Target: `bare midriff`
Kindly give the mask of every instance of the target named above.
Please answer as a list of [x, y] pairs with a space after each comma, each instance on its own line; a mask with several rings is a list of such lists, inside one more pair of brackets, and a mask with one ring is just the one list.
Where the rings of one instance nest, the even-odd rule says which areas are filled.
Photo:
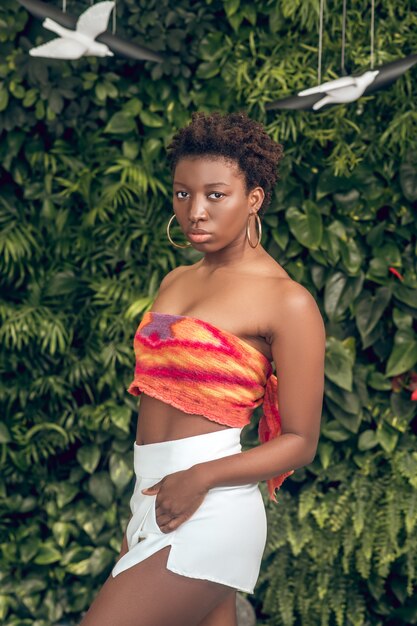
[[145, 394], [141, 392], [136, 437], [136, 443], [140, 445], [178, 439], [223, 430], [230, 427], [211, 420], [202, 415], [191, 414], [185, 413], [166, 403]]

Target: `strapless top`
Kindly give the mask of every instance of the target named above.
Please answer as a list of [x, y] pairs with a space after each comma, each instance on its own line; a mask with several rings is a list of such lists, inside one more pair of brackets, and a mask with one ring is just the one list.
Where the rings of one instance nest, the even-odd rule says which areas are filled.
[[[235, 335], [195, 317], [147, 311], [143, 316], [134, 337], [135, 366], [134, 377], [126, 391], [137, 397], [142, 391], [187, 413], [202, 415], [215, 422], [232, 427], [242, 427], [249, 424], [254, 409], [263, 403], [263, 412], [258, 425], [258, 436], [261, 444], [281, 434], [281, 420], [278, 407], [277, 389], [278, 381], [266, 356], [257, 349]], [[277, 503], [275, 491], [294, 470], [285, 473], [267, 480], [270, 499]]]

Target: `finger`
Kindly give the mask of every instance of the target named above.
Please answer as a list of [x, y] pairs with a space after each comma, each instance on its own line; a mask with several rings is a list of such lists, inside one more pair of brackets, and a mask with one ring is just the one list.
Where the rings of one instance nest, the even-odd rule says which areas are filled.
[[150, 487], [142, 489], [142, 493], [151, 493], [158, 492], [160, 487], [160, 483], [156, 483], [156, 484]]
[[177, 528], [181, 523], [181, 522], [177, 520], [180, 518], [175, 518], [177, 519], [172, 519], [167, 522], [163, 524], [159, 524], [159, 526], [162, 532], [171, 532]]
[[162, 527], [167, 525], [172, 521], [173, 521], [177, 518], [171, 514], [168, 514], [160, 513], [159, 516], [157, 512], [156, 516], [156, 520], [159, 526]]

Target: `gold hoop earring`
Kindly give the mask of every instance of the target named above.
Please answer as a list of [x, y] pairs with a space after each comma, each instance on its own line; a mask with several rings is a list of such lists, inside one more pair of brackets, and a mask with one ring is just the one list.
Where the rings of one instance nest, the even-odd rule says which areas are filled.
[[175, 247], [184, 248], [188, 247], [192, 244], [189, 242], [188, 242], [184, 245], [176, 244], [171, 238], [170, 233], [169, 231], [172, 220], [176, 217], [175, 212], [172, 217], [170, 219], [167, 226], [167, 235], [169, 240]]
[[[247, 236], [249, 244], [252, 248], [256, 248], [259, 243], [260, 243], [262, 234], [262, 230], [261, 221], [259, 217], [257, 212], [249, 215], [246, 228]], [[258, 235], [258, 239], [257, 243], [253, 246], [250, 239], [249, 228], [249, 222], [251, 215], [255, 215], [255, 216], [257, 220], [259, 233]]]

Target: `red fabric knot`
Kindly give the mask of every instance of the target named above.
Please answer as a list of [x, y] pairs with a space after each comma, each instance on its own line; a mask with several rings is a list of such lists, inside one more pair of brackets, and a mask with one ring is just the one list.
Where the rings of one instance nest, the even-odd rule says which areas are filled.
[[[263, 414], [259, 422], [258, 429], [259, 442], [264, 443], [281, 435], [281, 417], [279, 412], [277, 396], [278, 383], [277, 378], [274, 374], [271, 374], [266, 385], [263, 406]], [[280, 488], [285, 479], [295, 472], [291, 470], [280, 475], [267, 480], [267, 484], [270, 497], [274, 502], [278, 502], [275, 494], [275, 490]]]

